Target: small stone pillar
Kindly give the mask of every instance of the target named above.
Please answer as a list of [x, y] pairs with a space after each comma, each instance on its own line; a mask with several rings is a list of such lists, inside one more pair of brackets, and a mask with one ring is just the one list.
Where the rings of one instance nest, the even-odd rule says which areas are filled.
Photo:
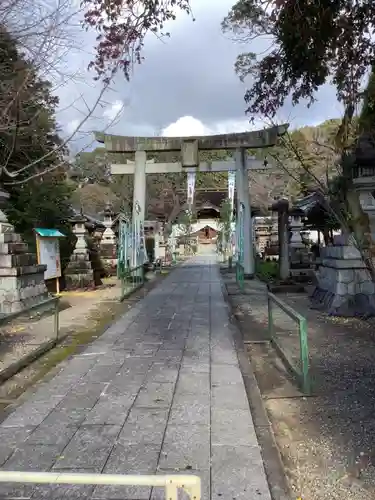
[[73, 225], [73, 232], [77, 238], [75, 248], [70, 258], [70, 261], [65, 271], [66, 287], [69, 289], [84, 288], [94, 286], [94, 275], [90, 259], [88, 246], [86, 241], [87, 233], [85, 225], [87, 219], [83, 214], [79, 214], [71, 219], [70, 221]]
[[289, 204], [288, 200], [284, 199], [280, 199], [272, 205], [272, 211], [277, 212], [278, 216], [278, 231], [279, 253], [279, 276], [281, 280], [287, 280], [290, 276], [289, 253]]
[[14, 227], [9, 223], [5, 214], [2, 209], [10, 196], [0, 188], [0, 314], [7, 314], [19, 312], [29, 307], [34, 306], [46, 300], [49, 296], [44, 279], [45, 265], [38, 265], [36, 254], [29, 252], [27, 244], [23, 242], [21, 236], [14, 231]]
[[111, 204], [107, 202], [104, 212], [104, 223], [105, 227], [100, 244], [100, 249], [101, 257], [108, 275], [112, 276], [116, 274], [117, 260], [116, 239], [116, 235], [112, 229], [114, 212]]

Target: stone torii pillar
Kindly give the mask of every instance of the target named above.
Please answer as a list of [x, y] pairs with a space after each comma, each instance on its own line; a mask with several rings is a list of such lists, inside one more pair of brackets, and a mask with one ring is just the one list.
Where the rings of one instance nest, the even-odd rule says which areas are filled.
[[[134, 174], [134, 192], [133, 215], [144, 222], [146, 173], [167, 173], [198, 170], [204, 172], [232, 171], [236, 170], [242, 182], [237, 184], [237, 190], [245, 209], [244, 232], [244, 275], [250, 277], [254, 274], [252, 229], [248, 181], [244, 174], [250, 169], [259, 168], [266, 168], [263, 162], [247, 158], [246, 150], [251, 149], [260, 149], [275, 146], [279, 136], [284, 134], [288, 128], [288, 124], [285, 124], [258, 131], [208, 136], [176, 137], [135, 137], [117, 136], [100, 133], [95, 134], [97, 141], [104, 144], [107, 151], [112, 153], [135, 153], [135, 163], [128, 163], [124, 165], [112, 164], [111, 174]], [[234, 166], [232, 161], [200, 162], [199, 155], [199, 150], [235, 150], [238, 159]], [[147, 163], [147, 152], [168, 152], [175, 154], [180, 151], [180, 161], [168, 163]], [[140, 214], [135, 215], [138, 209]]]
[[244, 222], [243, 233], [244, 275], [244, 279], [253, 279], [255, 272], [254, 253], [252, 221], [248, 175], [248, 171], [246, 167], [246, 153], [244, 149], [237, 149], [235, 154], [236, 172], [237, 198], [237, 203], [238, 209], [242, 204]]

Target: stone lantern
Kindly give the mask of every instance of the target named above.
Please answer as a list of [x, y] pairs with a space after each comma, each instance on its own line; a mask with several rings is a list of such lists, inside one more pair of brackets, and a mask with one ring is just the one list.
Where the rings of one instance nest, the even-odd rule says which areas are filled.
[[303, 224], [302, 220], [303, 214], [300, 210], [291, 210], [289, 213], [289, 226], [291, 234], [289, 244], [290, 248], [299, 249], [304, 249], [305, 247], [302, 239], [301, 232], [303, 228]]
[[112, 228], [114, 215], [114, 212], [111, 204], [108, 202], [104, 210], [104, 220], [103, 222], [105, 227], [100, 244], [101, 257], [106, 269], [107, 274], [112, 275], [116, 275], [117, 259], [117, 253], [116, 236]]
[[65, 273], [66, 283], [67, 288], [75, 289], [76, 288], [86, 288], [94, 285], [94, 275], [90, 259], [89, 251], [86, 239], [87, 235], [86, 223], [88, 219], [81, 213], [72, 218], [69, 222], [73, 225], [73, 232], [77, 239], [76, 244]]

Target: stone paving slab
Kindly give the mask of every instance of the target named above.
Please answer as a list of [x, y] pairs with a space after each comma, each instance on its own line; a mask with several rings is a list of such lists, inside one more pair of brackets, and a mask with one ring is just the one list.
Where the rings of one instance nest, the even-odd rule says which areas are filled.
[[[14, 411], [0, 426], [0, 467], [4, 470], [21, 470], [132, 474], [196, 474], [201, 477], [203, 498], [217, 500], [224, 498], [240, 500], [253, 498], [270, 500], [270, 495], [234, 344], [228, 309], [222, 293], [219, 271], [214, 257], [197, 257], [179, 267], [84, 351], [63, 364], [60, 372], [51, 380], [40, 385], [33, 396]], [[113, 500], [117, 499], [156, 500], [164, 496], [163, 489], [147, 487], [42, 486], [2, 484], [0, 488], [0, 498], [47, 499], [59, 500], [65, 498]]]

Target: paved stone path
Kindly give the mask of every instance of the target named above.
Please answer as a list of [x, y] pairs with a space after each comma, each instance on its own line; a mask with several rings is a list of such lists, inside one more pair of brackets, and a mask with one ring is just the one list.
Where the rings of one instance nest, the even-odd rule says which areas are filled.
[[[234, 349], [227, 308], [222, 293], [218, 267], [212, 257], [197, 257], [178, 268], [83, 352], [64, 363], [60, 372], [50, 381], [40, 385], [34, 395], [14, 411], [0, 426], [0, 464], [2, 470], [21, 470], [110, 473], [179, 473], [198, 474], [202, 480], [203, 499], [248, 500], [252, 499], [271, 500], [236, 353]], [[164, 496], [163, 489], [127, 487], [56, 486], [4, 485], [0, 486], [0, 498], [20, 498], [45, 499], [75, 498], [155, 500]]]

